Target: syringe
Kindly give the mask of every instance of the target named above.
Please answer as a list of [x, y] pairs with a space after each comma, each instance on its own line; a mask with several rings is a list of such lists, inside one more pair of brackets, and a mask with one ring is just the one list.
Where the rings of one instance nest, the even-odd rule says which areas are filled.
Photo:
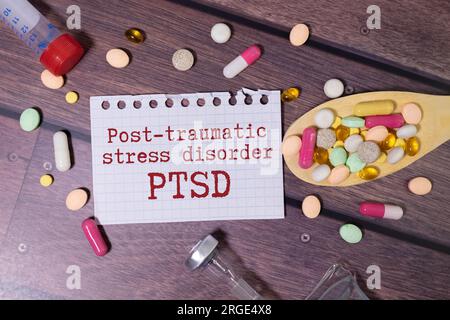
[[26, 0], [0, 0], [0, 19], [15, 32], [18, 37], [30, 48], [31, 48], [42, 64], [51, 72], [56, 75], [61, 75], [65, 74], [75, 66], [84, 54], [84, 50], [77, 40], [68, 34], [63, 34]]

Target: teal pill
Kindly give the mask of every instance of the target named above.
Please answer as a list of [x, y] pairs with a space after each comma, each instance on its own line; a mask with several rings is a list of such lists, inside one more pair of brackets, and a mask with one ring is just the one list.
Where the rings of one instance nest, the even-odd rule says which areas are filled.
[[335, 167], [339, 165], [345, 164], [347, 159], [347, 153], [344, 148], [340, 147], [336, 147], [338, 148], [333, 148], [330, 155], [330, 163]]
[[352, 153], [348, 158], [346, 162], [347, 167], [349, 168], [351, 173], [354, 173], [359, 171], [363, 169], [366, 165], [359, 157], [357, 154], [358, 153]]
[[365, 121], [363, 118], [352, 116], [348, 116], [350, 117], [346, 117], [341, 120], [342, 125], [343, 125], [350, 128], [361, 128], [365, 126]]
[[345, 224], [340, 227], [339, 232], [340, 235], [343, 240], [349, 243], [353, 244], [357, 243], [361, 241], [363, 236], [361, 229], [355, 225], [351, 224]]
[[36, 129], [39, 126], [41, 118], [39, 113], [36, 109], [32, 108], [28, 108], [21, 113], [20, 120], [20, 127], [25, 131], [32, 131]]

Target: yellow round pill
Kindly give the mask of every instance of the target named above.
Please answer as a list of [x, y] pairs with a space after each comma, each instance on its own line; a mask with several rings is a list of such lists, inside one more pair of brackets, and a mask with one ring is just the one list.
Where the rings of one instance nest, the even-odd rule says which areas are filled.
[[65, 97], [66, 102], [70, 104], [74, 104], [78, 101], [79, 97], [78, 93], [74, 91], [68, 91]]
[[379, 158], [374, 162], [377, 163], [382, 163], [386, 162], [387, 158], [387, 157], [386, 153], [382, 152], [381, 151]]
[[337, 116], [336, 118], [335, 116], [335, 119], [332, 125], [330, 126], [334, 129], [337, 129], [341, 124], [341, 122], [342, 118]]
[[361, 133], [360, 132], [360, 129], [358, 128], [350, 128], [350, 132], [349, 130], [350, 135], [357, 134]]
[[53, 182], [53, 180], [54, 180], [52, 176], [48, 174], [47, 174], [40, 176], [40, 184], [45, 187], [46, 187], [50, 186]]

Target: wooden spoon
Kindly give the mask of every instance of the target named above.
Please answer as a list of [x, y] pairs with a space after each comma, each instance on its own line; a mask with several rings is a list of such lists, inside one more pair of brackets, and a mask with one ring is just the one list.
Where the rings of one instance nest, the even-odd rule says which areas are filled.
[[[397, 104], [393, 113], [400, 113], [403, 105], [410, 102], [414, 102], [420, 106], [423, 114], [421, 122], [417, 125], [418, 129], [417, 137], [421, 144], [419, 153], [414, 156], [405, 155], [405, 157], [394, 165], [387, 162], [381, 164], [377, 163], [369, 164], [377, 167], [380, 171], [379, 175], [376, 179], [386, 176], [399, 170], [419, 159], [450, 139], [450, 96], [440, 96], [408, 92], [386, 91], [379, 92], [373, 92], [357, 94], [328, 101], [311, 110], [296, 120], [289, 128], [285, 134], [285, 138], [292, 135], [296, 135], [300, 136], [305, 128], [310, 126], [314, 126], [314, 115], [321, 109], [328, 108], [334, 111], [337, 116], [344, 117], [352, 115], [354, 105], [360, 102], [379, 100], [392, 100]], [[312, 181], [312, 171], [318, 164], [314, 164], [310, 169], [303, 169], [298, 166], [298, 154], [284, 158], [289, 169], [300, 179], [312, 184], [324, 186], [338, 186], [340, 187], [360, 184], [369, 181], [361, 179], [356, 173], [351, 174], [345, 181], [338, 185], [332, 185], [326, 180], [319, 182]]]

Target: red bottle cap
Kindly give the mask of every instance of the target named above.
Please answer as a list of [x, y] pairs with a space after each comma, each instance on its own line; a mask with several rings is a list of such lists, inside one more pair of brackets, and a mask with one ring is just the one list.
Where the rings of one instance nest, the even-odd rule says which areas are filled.
[[84, 49], [77, 40], [68, 34], [63, 34], [52, 41], [46, 49], [42, 54], [40, 58], [40, 62], [51, 72], [56, 76], [63, 75], [69, 72], [80, 60], [84, 53]]

